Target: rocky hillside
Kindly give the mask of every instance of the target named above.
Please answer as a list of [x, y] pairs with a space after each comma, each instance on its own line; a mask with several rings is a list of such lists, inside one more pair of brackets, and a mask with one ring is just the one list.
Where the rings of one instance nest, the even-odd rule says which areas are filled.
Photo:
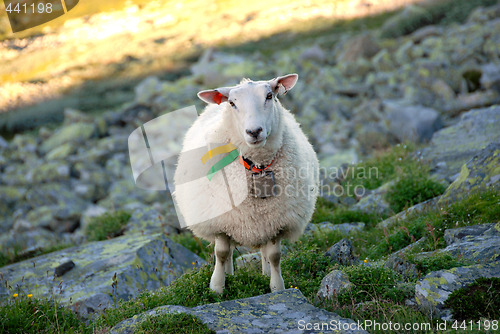
[[[453, 299], [470, 300], [465, 289], [484, 277], [493, 288], [500, 276], [500, 213], [498, 204], [500, 163], [500, 5], [473, 10], [465, 22], [446, 25], [426, 25], [409, 33], [403, 29], [409, 21], [423, 22], [431, 13], [424, 8], [412, 6], [390, 18], [380, 28], [359, 33], [344, 33], [335, 37], [323, 36], [266, 54], [208, 49], [190, 69], [190, 74], [173, 81], [163, 81], [152, 75], [135, 87], [134, 101], [114, 110], [92, 115], [67, 107], [62, 125], [19, 134], [9, 141], [0, 137], [0, 302], [2, 308], [22, 307], [34, 298], [65, 306], [83, 319], [94, 318], [100, 330], [121, 333], [160, 328], [152, 319], [181, 312], [200, 319], [200, 328], [226, 333], [297, 332], [300, 319], [316, 322], [337, 320], [345, 333], [378, 330], [348, 325], [369, 319], [381, 321], [447, 323], [449, 328], [455, 320], [498, 320], [498, 308], [486, 306], [476, 318], [463, 318]], [[164, 113], [197, 103], [195, 94], [201, 89], [235, 84], [243, 77], [261, 79], [296, 71], [300, 77], [296, 87], [281, 100], [294, 113], [316, 149], [324, 170], [322, 181], [323, 192], [306, 233], [297, 244], [285, 244], [283, 275], [288, 291], [268, 295], [267, 281], [253, 265], [259, 253], [239, 248], [235, 277], [228, 280], [228, 293], [216, 297], [207, 290], [212, 261], [209, 246], [179, 228], [172, 200], [167, 192], [141, 190], [134, 185], [128, 154], [127, 138], [134, 129]], [[377, 167], [377, 174], [368, 178], [348, 171]], [[80, 332], [92, 332], [92, 327], [80, 319], [70, 326]], [[10, 330], [14, 317], [0, 316], [0, 329]], [[363, 193], [347, 192], [358, 185]], [[489, 290], [492, 296], [498, 296], [498, 289]]]

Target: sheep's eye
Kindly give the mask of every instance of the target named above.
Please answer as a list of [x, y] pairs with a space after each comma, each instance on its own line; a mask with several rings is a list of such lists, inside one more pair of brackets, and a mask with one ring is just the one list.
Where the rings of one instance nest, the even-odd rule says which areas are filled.
[[229, 104], [232, 105], [230, 106], [234, 108], [235, 106], [234, 102], [230, 101], [229, 100]]
[[269, 92], [266, 97], [266, 100], [271, 100], [273, 96], [271, 92]]

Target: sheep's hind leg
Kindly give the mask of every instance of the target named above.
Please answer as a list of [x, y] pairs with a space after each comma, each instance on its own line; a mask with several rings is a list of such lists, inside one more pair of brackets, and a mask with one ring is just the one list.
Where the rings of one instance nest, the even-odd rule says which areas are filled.
[[216, 237], [215, 244], [215, 255], [216, 261], [214, 271], [211, 278], [210, 284], [210, 288], [217, 293], [221, 294], [223, 291], [225, 283], [225, 265], [229, 255], [230, 251], [230, 241], [228, 235], [221, 234]]
[[271, 272], [270, 285], [271, 291], [274, 292], [284, 290], [284, 282], [281, 273], [280, 263], [281, 257], [281, 249], [280, 238], [276, 239], [268, 242], [265, 247], [265, 251], [268, 260], [270, 264], [270, 274]]
[[267, 254], [266, 249], [266, 245], [265, 245], [260, 248], [261, 253], [262, 269], [262, 274], [267, 276], [271, 276], [271, 272], [270, 263]]
[[235, 247], [232, 243], [230, 246], [229, 254], [227, 260], [225, 264], [225, 274], [232, 275], [234, 274], [233, 261], [233, 252]]

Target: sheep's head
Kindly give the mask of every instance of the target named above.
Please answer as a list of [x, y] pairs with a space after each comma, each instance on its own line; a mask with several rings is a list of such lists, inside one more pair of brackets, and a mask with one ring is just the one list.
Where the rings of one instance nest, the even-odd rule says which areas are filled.
[[278, 125], [279, 119], [279, 103], [277, 99], [277, 94], [284, 94], [291, 89], [296, 84], [298, 77], [296, 73], [283, 76], [267, 81], [257, 81], [245, 80], [237, 86], [219, 88], [212, 90], [206, 90], [198, 93], [198, 97], [205, 102], [218, 104], [227, 103], [232, 115], [233, 123], [248, 146], [254, 148], [263, 147], [266, 143], [267, 139]]

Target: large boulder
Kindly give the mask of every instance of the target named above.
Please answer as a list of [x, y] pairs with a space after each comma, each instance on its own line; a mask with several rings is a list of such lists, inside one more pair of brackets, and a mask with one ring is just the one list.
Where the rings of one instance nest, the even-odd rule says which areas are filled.
[[454, 268], [447, 270], [433, 271], [417, 282], [415, 290], [415, 295], [418, 306], [423, 310], [438, 317], [449, 316], [444, 307], [444, 303], [452, 292], [456, 290], [467, 286], [471, 284], [477, 279], [481, 277], [491, 278], [492, 277], [500, 277], [500, 266], [493, 264], [479, 264], [471, 266]]
[[492, 263], [500, 261], [500, 222], [487, 224], [477, 225], [445, 230], [445, 235], [444, 237], [447, 245], [447, 247], [439, 251], [451, 254], [472, 261], [485, 263], [492, 262]]
[[[140, 324], [151, 316], [158, 316], [164, 314], [184, 312], [196, 316], [211, 329], [220, 333], [250, 333], [254, 334], [265, 333], [322, 333], [332, 331], [339, 334], [356, 333], [368, 333], [363, 330], [352, 320], [341, 317], [334, 313], [312, 306], [298, 289], [288, 289], [283, 291], [249, 298], [204, 305], [192, 308], [171, 305], [161, 306], [123, 321], [111, 329], [110, 334], [122, 334], [135, 333]], [[328, 323], [328, 330], [324, 327], [323, 323]]]
[[489, 144], [495, 142], [500, 142], [500, 105], [487, 108], [472, 110], [462, 115], [458, 123], [452, 126], [443, 129], [435, 133], [428, 147], [422, 151], [422, 157], [426, 160], [430, 161], [433, 174], [440, 179], [450, 179], [459, 172], [464, 163], [465, 163]]
[[500, 190], [500, 141], [489, 145], [478, 153], [469, 161], [464, 165], [463, 165], [459, 176], [447, 189], [441, 197], [440, 202], [444, 202], [454, 200], [472, 192], [477, 191], [481, 189], [492, 188]]
[[[15, 287], [27, 293], [31, 293], [36, 297], [51, 297], [56, 296], [59, 302], [70, 307], [83, 317], [88, 317], [97, 312], [111, 306], [114, 300], [126, 300], [137, 296], [141, 290], [154, 290], [169, 284], [187, 270], [205, 263], [203, 259], [161, 234], [143, 236], [136, 234], [103, 241], [93, 242], [80, 246], [66, 249], [0, 268], [0, 296], [6, 297], [14, 292], [6, 290], [6, 286]], [[61, 274], [61, 269], [70, 261], [74, 263], [73, 268], [56, 278], [55, 273]]]
[[422, 106], [406, 106], [394, 101], [385, 101], [384, 104], [385, 111], [387, 115], [387, 121], [389, 125], [389, 131], [401, 142], [409, 141], [414, 142], [422, 142], [429, 141], [432, 137], [435, 131], [439, 130], [442, 126], [442, 123], [439, 114], [436, 110]]
[[334, 298], [340, 291], [352, 288], [352, 283], [350, 282], [348, 277], [345, 273], [340, 270], [333, 270], [327, 275], [323, 278], [321, 283], [320, 288], [317, 293], [317, 299], [321, 301], [321, 300], [330, 299]]
[[93, 124], [83, 123], [74, 123], [66, 126], [62, 127], [54, 133], [51, 137], [44, 141], [40, 147], [41, 152], [46, 153], [52, 150], [57, 147], [67, 143], [72, 142], [80, 144], [84, 144], [88, 140], [95, 134], [95, 127]]
[[329, 258], [330, 262], [335, 263], [342, 265], [352, 265], [358, 263], [358, 258], [354, 254], [352, 243], [347, 239], [343, 239], [338, 242], [329, 248], [325, 254]]

